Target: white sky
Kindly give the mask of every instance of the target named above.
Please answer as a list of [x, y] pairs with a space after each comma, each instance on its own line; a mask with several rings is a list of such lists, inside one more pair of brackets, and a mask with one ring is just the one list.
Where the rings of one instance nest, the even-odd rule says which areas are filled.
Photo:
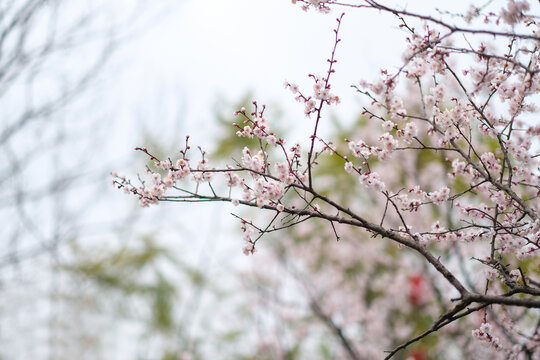
[[[342, 11], [346, 12], [340, 36], [343, 40], [337, 51], [338, 62], [333, 83], [335, 93], [345, 100], [336, 111], [346, 121], [359, 113], [358, 97], [350, 87], [362, 78], [369, 80], [375, 78], [380, 67], [394, 68], [399, 64], [404, 35], [397, 27], [398, 21], [393, 17], [383, 16], [374, 10], [339, 8], [327, 16], [310, 10], [307, 14], [287, 0], [214, 0], [196, 1], [190, 0], [184, 2], [160, 24], [129, 46], [127, 56], [123, 58], [125, 69], [120, 81], [123, 92], [123, 116], [134, 118], [133, 110], [140, 112], [135, 116], [162, 117], [158, 119], [147, 119], [155, 126], [164, 126], [193, 134], [204, 124], [206, 129], [211, 125], [216, 97], [220, 93], [233, 104], [251, 89], [259, 103], [278, 103], [279, 107], [287, 111], [285, 119], [309, 123], [303, 114], [303, 106], [295, 102], [292, 95], [283, 88], [284, 79], [304, 86], [309, 91], [312, 83], [307, 74], [322, 74], [327, 68], [326, 61], [333, 45], [333, 29], [336, 24], [335, 19]], [[444, 1], [415, 0], [406, 6], [410, 9], [429, 12], [431, 7], [449, 5]], [[452, 1], [452, 10], [457, 11], [459, 6], [465, 9], [466, 0]], [[146, 113], [143, 109], [155, 109], [156, 104], [162, 104], [161, 113]]]

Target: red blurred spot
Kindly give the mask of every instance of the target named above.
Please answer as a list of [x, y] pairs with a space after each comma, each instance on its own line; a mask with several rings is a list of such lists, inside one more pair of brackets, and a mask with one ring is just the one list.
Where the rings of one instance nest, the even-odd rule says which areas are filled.
[[425, 350], [417, 349], [415, 350], [414, 350], [409, 354], [409, 358], [413, 359], [414, 360], [428, 360], [427, 354]]
[[420, 306], [426, 302], [426, 286], [425, 281], [423, 277], [419, 275], [415, 275], [410, 277], [409, 282], [409, 292], [408, 296], [411, 303], [416, 306]]

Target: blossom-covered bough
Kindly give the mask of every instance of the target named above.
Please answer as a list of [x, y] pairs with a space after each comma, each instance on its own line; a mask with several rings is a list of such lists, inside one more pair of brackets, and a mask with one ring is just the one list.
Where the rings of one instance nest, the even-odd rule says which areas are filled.
[[[272, 215], [262, 225], [238, 216], [245, 241], [244, 254], [253, 254], [262, 235], [285, 230], [311, 219], [319, 219], [325, 222], [339, 241], [342, 225], [366, 230], [376, 242], [388, 239], [417, 253], [453, 289], [444, 294], [439, 289], [447, 289], [435, 280], [431, 286], [438, 290], [441, 304], [438, 318], [426, 329], [386, 353], [388, 359], [426, 336], [475, 313], [482, 313], [482, 322], [472, 333], [475, 338], [488, 344], [501, 358], [540, 359], [540, 212], [540, 125], [536, 116], [540, 89], [540, 19], [526, 1], [508, 1], [499, 11], [489, 10], [490, 2], [482, 7], [472, 7], [466, 15], [442, 13], [435, 17], [388, 7], [378, 2], [367, 0], [352, 5], [336, 1], [297, 1], [305, 10], [315, 9], [328, 13], [332, 7], [363, 8], [394, 14], [408, 36], [403, 65], [393, 72], [381, 71], [379, 79], [358, 82], [352, 89], [369, 100], [363, 112], [371, 124], [380, 124], [377, 135], [361, 131], [348, 139], [329, 139], [318, 132], [325, 108], [340, 102], [340, 98], [330, 91], [343, 14], [337, 20], [334, 43], [325, 75], [312, 75], [313, 89], [307, 93], [293, 83], [285, 82], [286, 86], [304, 106], [305, 115], [313, 122], [305, 143], [290, 143], [272, 131], [263, 107], [253, 101], [253, 111], [243, 108], [234, 113], [239, 120], [234, 124], [237, 136], [257, 140], [258, 147], [239, 149], [234, 165], [219, 167], [211, 164], [201, 147], [196, 161], [187, 139], [179, 158], [158, 159], [147, 148], [137, 148], [153, 160], [155, 168], [147, 169], [148, 177], [137, 185], [125, 177], [113, 173], [115, 186], [137, 196], [143, 207], [163, 201], [182, 202], [224, 201], [257, 208]], [[341, 202], [328, 191], [322, 192], [316, 167], [329, 156], [341, 159], [344, 171], [355, 180], [355, 187], [375, 199], [375, 206]], [[321, 309], [315, 301], [311, 308], [337, 335], [347, 355], [354, 360], [364, 358], [361, 346], [354, 345]], [[398, 169], [408, 161], [417, 162], [426, 157], [437, 158], [438, 168], [416, 166], [414, 171]], [[410, 296], [411, 303], [420, 303], [418, 295]], [[405, 179], [396, 179], [398, 170], [407, 175]], [[419, 290], [420, 277], [413, 282]], [[420, 29], [410, 25], [420, 21]], [[348, 147], [338, 146], [344, 140]], [[478, 268], [483, 270], [479, 281]]]

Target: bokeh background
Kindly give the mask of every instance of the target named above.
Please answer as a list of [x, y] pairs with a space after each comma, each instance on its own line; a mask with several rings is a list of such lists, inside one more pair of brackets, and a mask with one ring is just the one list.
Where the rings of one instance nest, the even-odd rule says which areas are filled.
[[[333, 43], [333, 30], [340, 8], [327, 15], [303, 11], [286, 0], [182, 0], [62, 1], [17, 0], [0, 2], [0, 359], [202, 359], [235, 358], [253, 352], [256, 324], [270, 316], [261, 305], [256, 319], [242, 313], [248, 297], [246, 273], [262, 265], [255, 257], [244, 257], [238, 223], [229, 213], [236, 210], [225, 204], [165, 204], [141, 210], [134, 199], [111, 187], [110, 171], [133, 175], [144, 169], [147, 159], [132, 149], [143, 145], [160, 154], [175, 154], [182, 146], [186, 135], [217, 158], [226, 159], [239, 154], [231, 144], [233, 112], [253, 99], [268, 106], [268, 120], [293, 138], [305, 139], [312, 122], [303, 115], [303, 108], [283, 86], [285, 80], [309, 87], [308, 74], [323, 74]], [[330, 134], [337, 125], [348, 127], [359, 117], [362, 101], [350, 87], [362, 79], [372, 79], [380, 68], [394, 69], [399, 65], [405, 36], [396, 19], [374, 11], [345, 11], [332, 91], [342, 98], [341, 106], [329, 109], [322, 131]], [[466, 1], [436, 2], [425, 0], [398, 5], [430, 14], [437, 5], [456, 12], [467, 8]], [[280, 270], [270, 266], [262, 270], [270, 276]], [[258, 252], [265, 253], [264, 240]]]

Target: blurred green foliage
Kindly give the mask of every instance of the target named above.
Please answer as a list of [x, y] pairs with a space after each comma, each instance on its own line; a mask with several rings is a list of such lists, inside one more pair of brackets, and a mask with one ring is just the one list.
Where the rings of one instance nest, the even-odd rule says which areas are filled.
[[[102, 289], [116, 292], [122, 296], [128, 296], [142, 299], [148, 303], [151, 310], [151, 317], [148, 321], [154, 329], [165, 332], [173, 330], [173, 301], [179, 296], [179, 292], [172, 282], [168, 280], [162, 269], [166, 263], [171, 264], [178, 268], [179, 263], [166, 248], [157, 246], [151, 236], [145, 236], [140, 239], [138, 246], [128, 246], [112, 251], [105, 250], [96, 254], [96, 250], [86, 251], [76, 248], [77, 260], [67, 265], [63, 265], [63, 269], [78, 276]], [[124, 300], [119, 303], [123, 308]]]

